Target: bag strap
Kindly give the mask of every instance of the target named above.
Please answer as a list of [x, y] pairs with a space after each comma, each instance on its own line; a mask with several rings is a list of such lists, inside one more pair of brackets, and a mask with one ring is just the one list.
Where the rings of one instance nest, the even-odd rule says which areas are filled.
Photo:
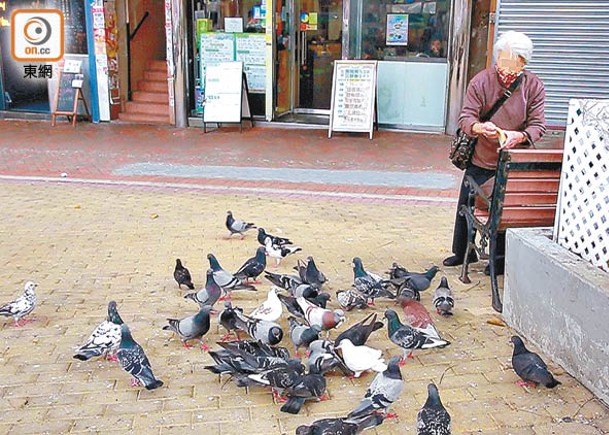
[[524, 73], [519, 76], [516, 79], [508, 88], [504, 93], [495, 103], [491, 108], [485, 115], [480, 117], [480, 122], [485, 122], [491, 119], [503, 104], [513, 93], [520, 83], [524, 74]]

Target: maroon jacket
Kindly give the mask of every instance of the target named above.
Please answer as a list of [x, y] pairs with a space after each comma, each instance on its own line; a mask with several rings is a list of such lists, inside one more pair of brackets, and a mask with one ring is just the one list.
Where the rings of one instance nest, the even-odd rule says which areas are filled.
[[[545, 90], [542, 81], [534, 74], [525, 70], [524, 75], [518, 87], [490, 120], [499, 127], [505, 130], [520, 131], [525, 133], [530, 140], [522, 146], [531, 146], [541, 138], [546, 131], [544, 111]], [[500, 83], [494, 67], [490, 67], [477, 74], [468, 85], [464, 103], [458, 122], [459, 128], [467, 134], [473, 137], [472, 127], [475, 123], [480, 122], [479, 117], [488, 111], [503, 94], [506, 88]], [[483, 136], [479, 136], [472, 161], [474, 165], [489, 169], [495, 169], [497, 164], [499, 143], [496, 139], [487, 139]]]

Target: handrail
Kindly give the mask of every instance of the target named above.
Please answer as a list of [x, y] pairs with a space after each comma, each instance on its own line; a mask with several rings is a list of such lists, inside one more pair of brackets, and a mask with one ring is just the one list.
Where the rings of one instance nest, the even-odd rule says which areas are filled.
[[150, 15], [149, 11], [146, 11], [137, 25], [134, 30], [130, 35], [130, 40], [133, 40], [143, 23], [148, 17]]

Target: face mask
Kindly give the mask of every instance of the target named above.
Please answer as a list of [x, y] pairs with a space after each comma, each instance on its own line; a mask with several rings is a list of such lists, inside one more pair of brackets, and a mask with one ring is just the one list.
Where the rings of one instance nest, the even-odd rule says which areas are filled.
[[496, 72], [497, 70], [499, 80], [503, 86], [507, 88], [508, 87], [513, 83], [522, 72], [515, 72], [508, 70], [510, 69], [504, 68], [496, 67]]

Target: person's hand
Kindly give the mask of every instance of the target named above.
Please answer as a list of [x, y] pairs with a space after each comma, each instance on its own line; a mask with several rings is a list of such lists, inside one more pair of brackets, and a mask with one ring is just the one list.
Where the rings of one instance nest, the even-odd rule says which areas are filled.
[[505, 134], [505, 140], [500, 146], [501, 149], [508, 149], [513, 148], [525, 141], [526, 137], [524, 133], [516, 131], [502, 130]]
[[489, 139], [497, 138], [498, 134], [498, 127], [493, 123], [488, 121], [483, 123], [477, 123], [473, 125], [472, 130], [475, 134], [484, 136]]

